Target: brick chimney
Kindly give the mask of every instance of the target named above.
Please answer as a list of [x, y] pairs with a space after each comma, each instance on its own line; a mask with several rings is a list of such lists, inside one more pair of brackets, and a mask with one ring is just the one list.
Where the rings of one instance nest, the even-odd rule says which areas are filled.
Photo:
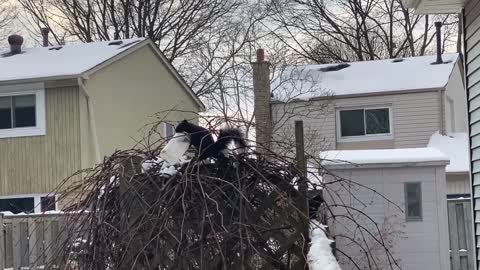
[[[255, 121], [256, 141], [257, 145], [265, 148], [269, 148], [272, 134], [271, 111], [270, 103], [271, 99], [270, 76], [270, 63], [265, 60], [265, 53], [263, 49], [258, 49], [256, 52], [256, 62], [252, 62], [253, 74], [254, 104]], [[256, 151], [262, 152], [260, 148]]]
[[41, 28], [41, 32], [43, 40], [43, 47], [48, 47], [49, 45], [49, 35], [50, 29], [46, 27], [45, 28]]

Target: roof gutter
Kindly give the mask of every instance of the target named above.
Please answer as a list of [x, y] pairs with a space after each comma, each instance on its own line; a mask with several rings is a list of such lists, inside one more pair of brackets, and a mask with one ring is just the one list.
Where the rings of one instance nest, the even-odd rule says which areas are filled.
[[94, 155], [95, 161], [98, 165], [101, 161], [101, 158], [98, 140], [97, 130], [96, 129], [94, 113], [93, 106], [91, 100], [91, 98], [85, 85], [83, 81], [84, 79], [80, 77], [78, 77], [78, 83], [79, 87], [83, 92], [85, 96], [87, 103], [88, 118], [90, 133], [92, 140], [94, 151]]
[[309, 99], [292, 99], [285, 102], [273, 99], [272, 99], [271, 103], [274, 104], [290, 103], [297, 102], [307, 102], [325, 100], [339, 99], [346, 98], [369, 97], [373, 96], [396, 95], [400, 94], [421, 93], [428, 92], [445, 91], [446, 86], [439, 88], [428, 88], [416, 89], [406, 90], [386, 91], [366, 93], [351, 94], [339, 95], [327, 95], [323, 96], [313, 97]]
[[451, 162], [448, 160], [438, 160], [436, 161], [429, 161], [407, 162], [401, 162], [379, 163], [358, 164], [352, 163], [324, 164], [323, 167], [329, 169], [337, 170], [338, 169], [360, 169], [383, 168], [397, 168], [414, 167], [437, 166], [446, 166]]

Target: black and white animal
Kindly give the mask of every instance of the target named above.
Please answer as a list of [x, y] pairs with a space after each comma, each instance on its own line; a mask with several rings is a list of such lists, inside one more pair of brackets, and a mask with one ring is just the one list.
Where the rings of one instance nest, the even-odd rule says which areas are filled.
[[185, 133], [189, 137], [190, 145], [194, 146], [198, 152], [199, 156], [199, 159], [212, 158], [220, 158], [225, 157], [225, 151], [231, 143], [235, 143], [236, 147], [244, 151], [246, 147], [246, 143], [242, 133], [238, 128], [225, 128], [220, 130], [217, 140], [215, 141], [211, 132], [207, 129], [184, 120], [176, 126], [175, 131], [177, 133]]

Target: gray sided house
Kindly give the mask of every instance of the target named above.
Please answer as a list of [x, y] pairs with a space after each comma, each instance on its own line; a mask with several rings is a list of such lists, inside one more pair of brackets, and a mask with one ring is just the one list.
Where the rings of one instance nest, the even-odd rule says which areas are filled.
[[[427, 269], [446, 270], [450, 269], [449, 254], [449, 242], [447, 204], [445, 199], [446, 193], [445, 165], [448, 164], [448, 157], [436, 149], [430, 148], [411, 148], [403, 149], [347, 150], [329, 151], [322, 153], [322, 157], [333, 161], [325, 161], [323, 165], [336, 176], [355, 181], [347, 185], [338, 183], [335, 178], [328, 176], [323, 180], [329, 183], [328, 192], [323, 193], [328, 202], [341, 202], [360, 211], [356, 212], [344, 207], [334, 207], [330, 209], [337, 217], [329, 222], [330, 229], [336, 237], [336, 247], [348, 254], [345, 256], [340, 251], [338, 255], [343, 270], [358, 269], [346, 257], [357, 258], [355, 261], [361, 269], [369, 269], [367, 260], [358, 247], [370, 247], [377, 269], [391, 269], [392, 260], [388, 260], [368, 234], [355, 226], [353, 220], [374, 235], [381, 235], [383, 239], [400, 268], [406, 270], [423, 270]], [[363, 186], [376, 190], [377, 194]], [[356, 233], [352, 233], [352, 228], [356, 228]], [[341, 235], [351, 236], [354, 240]], [[373, 221], [379, 226], [374, 226]]]
[[464, 76], [466, 79], [466, 87], [469, 117], [470, 155], [472, 197], [474, 213], [474, 229], [476, 252], [476, 269], [478, 269], [480, 261], [480, 162], [480, 62], [480, 1], [476, 0], [445, 0], [441, 1], [409, 0], [404, 0], [405, 5], [409, 8], [415, 9], [415, 13], [426, 14], [460, 14], [463, 32], [463, 51], [465, 71]]
[[[320, 151], [333, 150], [353, 150], [406, 148], [437, 147], [452, 159], [451, 166], [447, 167], [448, 193], [459, 196], [470, 193], [467, 160], [457, 158], [459, 151], [467, 151], [466, 133], [468, 128], [464, 86], [462, 78], [463, 67], [457, 54], [443, 55], [444, 64], [435, 64], [437, 56], [426, 56], [384, 60], [348, 63], [348, 65], [311, 65], [288, 67], [272, 84], [273, 98], [271, 108], [274, 140], [285, 141], [293, 137], [293, 124], [295, 120], [304, 120], [309, 153], [316, 156]], [[462, 146], [450, 146], [460, 142]]]
[[[264, 121], [270, 121], [272, 128], [272, 149], [291, 154], [294, 135], [293, 127], [296, 120], [303, 120], [308, 154], [325, 158], [322, 154], [328, 154], [327, 159], [343, 159], [354, 166], [339, 166], [335, 164], [328, 164], [329, 169], [348, 179], [358, 182], [392, 198], [404, 211], [408, 210], [411, 202], [418, 209], [423, 209], [422, 216], [415, 219], [397, 213], [393, 220], [402, 227], [403, 238], [399, 239], [395, 251], [404, 269], [449, 269], [449, 249], [453, 249], [450, 258], [452, 265], [467, 265], [471, 258], [472, 243], [466, 244], [470, 204], [465, 204], [466, 211], [456, 206], [470, 196], [468, 160], [464, 158], [468, 150], [467, 130], [468, 132], [466, 95], [464, 90], [463, 65], [458, 53], [404, 58], [336, 64], [289, 66], [276, 77], [270, 87], [262, 87], [257, 83], [255, 90], [256, 103], [264, 104], [262, 91], [268, 91], [272, 96], [269, 116], [260, 115], [256, 122], [260, 127], [269, 126]], [[387, 208], [374, 205], [365, 210], [379, 220], [385, 219], [394, 213]], [[463, 231], [463, 237], [450, 247], [449, 240], [459, 231]], [[353, 194], [368, 200], [372, 193], [352, 190]], [[447, 223], [457, 220], [448, 216], [463, 216], [462, 220], [454, 228]], [[371, 155], [384, 158], [371, 161], [367, 157]], [[427, 159], [422, 159], [422, 153], [431, 153]], [[338, 242], [348, 249], [351, 244]], [[337, 225], [331, 230], [341, 233]], [[258, 108], [255, 114], [267, 112]], [[261, 57], [254, 66], [260, 67]], [[424, 245], [417, 244], [419, 238]], [[350, 269], [347, 262], [343, 267]], [[257, 77], [264, 78], [258, 72]]]
[[[23, 212], [53, 210], [45, 206], [54, 199], [48, 196], [63, 179], [80, 169], [90, 167], [118, 149], [130, 149], [144, 134], [141, 129], [153, 120], [151, 116], [160, 111], [175, 108], [180, 110], [196, 112], [203, 110], [204, 106], [150, 39], [133, 39], [26, 49], [16, 46], [20, 51], [8, 51], [0, 56], [0, 149], [0, 211]], [[175, 113], [169, 115], [171, 121], [179, 120], [193, 115]], [[171, 132], [172, 126], [165, 125], [165, 132]]]

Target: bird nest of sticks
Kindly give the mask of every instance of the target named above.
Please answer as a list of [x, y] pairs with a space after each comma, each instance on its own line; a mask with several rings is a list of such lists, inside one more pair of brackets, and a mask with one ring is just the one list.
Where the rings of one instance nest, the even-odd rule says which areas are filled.
[[233, 156], [213, 161], [200, 161], [195, 158], [167, 167], [157, 158], [146, 158], [152, 154], [131, 150], [114, 154], [97, 167], [82, 174], [87, 174], [82, 181], [68, 187], [62, 194], [61, 200], [68, 200], [65, 210], [76, 214], [66, 215], [68, 225], [62, 230], [63, 236], [59, 238], [59, 256], [54, 263], [69, 264], [71, 269], [304, 269], [306, 240], [302, 233], [308, 218], [301, 206], [306, 199], [297, 189], [297, 181], [306, 177], [287, 159], [273, 156], [267, 159], [260, 159], [249, 155]]

